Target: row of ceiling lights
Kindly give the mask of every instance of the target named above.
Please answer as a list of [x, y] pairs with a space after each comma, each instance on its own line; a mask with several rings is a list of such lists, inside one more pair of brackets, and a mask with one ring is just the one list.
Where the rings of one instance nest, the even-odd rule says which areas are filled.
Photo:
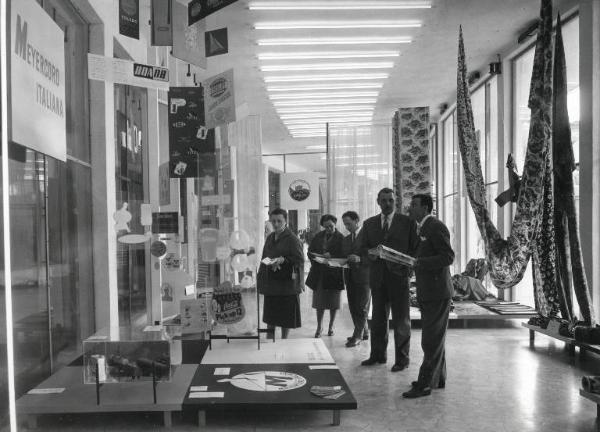
[[[377, 98], [389, 73], [385, 71], [394, 67], [394, 59], [401, 55], [398, 49], [382, 49], [384, 45], [398, 45], [412, 42], [410, 37], [393, 35], [381, 36], [334, 36], [257, 38], [257, 46], [268, 47], [269, 51], [259, 52], [260, 69], [263, 73], [267, 92], [280, 118], [293, 137], [325, 136], [325, 123], [335, 126], [347, 125], [366, 126], [371, 124]], [[430, 2], [418, 1], [379, 0], [313, 1], [300, 0], [290, 1], [250, 1], [249, 10], [266, 11], [338, 11], [418, 9], [431, 7]], [[311, 35], [320, 30], [369, 29], [396, 29], [421, 27], [421, 22], [413, 20], [342, 20], [337, 19], [323, 20], [264, 21], [253, 25], [256, 31], [285, 31], [312, 30]], [[381, 47], [374, 50], [366, 49], [367, 44]], [[274, 47], [281, 47], [281, 51], [275, 51]], [[321, 47], [332, 47], [325, 51]], [[315, 47], [309, 51], [306, 46]]]

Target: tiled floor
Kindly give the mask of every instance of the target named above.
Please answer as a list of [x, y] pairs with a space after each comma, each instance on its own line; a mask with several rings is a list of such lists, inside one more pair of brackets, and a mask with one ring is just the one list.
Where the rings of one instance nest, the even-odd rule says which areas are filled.
[[[392, 364], [361, 368], [360, 361], [368, 356], [368, 343], [352, 349], [343, 346], [352, 326], [345, 308], [340, 314], [334, 337], [323, 337], [358, 401], [359, 410], [342, 412], [342, 426], [333, 430], [331, 424], [331, 412], [299, 411], [257, 412], [208, 412], [206, 431], [312, 431], [316, 430], [371, 431], [517, 432], [534, 431], [546, 432], [595, 431], [596, 406], [578, 395], [581, 376], [585, 374], [600, 374], [600, 358], [590, 355], [584, 360], [568, 356], [562, 344], [540, 335], [536, 338], [536, 348], [530, 348], [528, 332], [519, 326], [500, 328], [453, 328], [449, 330], [447, 343], [448, 377], [446, 390], [435, 390], [432, 396], [415, 400], [405, 400], [400, 396], [417, 374], [422, 355], [420, 348], [420, 330], [414, 330], [409, 370], [393, 374], [389, 370]], [[45, 416], [40, 418], [38, 430], [59, 431], [153, 431], [166, 430], [162, 425], [162, 416], [158, 414], [125, 414], [121, 415], [93, 415]], [[314, 311], [310, 310], [309, 295], [305, 295], [302, 302], [304, 328], [292, 332], [291, 337], [312, 337], [315, 327]], [[175, 414], [172, 431], [200, 431], [193, 417]], [[388, 357], [393, 358], [391, 348]]]

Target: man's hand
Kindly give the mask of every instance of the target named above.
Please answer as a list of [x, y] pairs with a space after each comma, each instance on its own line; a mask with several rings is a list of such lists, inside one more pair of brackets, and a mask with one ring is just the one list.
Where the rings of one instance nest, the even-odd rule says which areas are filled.
[[329, 259], [331, 258], [331, 254], [328, 252], [326, 252], [322, 255], [326, 258]]
[[353, 254], [352, 254], [348, 256], [348, 262], [353, 263], [360, 263], [361, 261], [361, 260], [360, 256]]

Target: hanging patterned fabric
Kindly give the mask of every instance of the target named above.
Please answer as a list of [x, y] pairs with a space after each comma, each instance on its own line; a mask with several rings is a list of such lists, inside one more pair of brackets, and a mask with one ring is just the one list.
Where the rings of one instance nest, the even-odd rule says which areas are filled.
[[[557, 19], [555, 43], [553, 83], [554, 106], [553, 117], [553, 138], [554, 194], [555, 206], [554, 221], [556, 237], [556, 267], [558, 271], [558, 291], [561, 302], [561, 311], [562, 317], [571, 321], [573, 317], [570, 276], [572, 278], [576, 296], [583, 319], [588, 324], [593, 324], [594, 317], [589, 288], [586, 277], [581, 249], [574, 193], [573, 174], [575, 163], [567, 105], [567, 86], [566, 65], [561, 26], [560, 14]], [[572, 268], [572, 275], [568, 273]]]
[[541, 17], [535, 50], [534, 63], [529, 102], [531, 113], [530, 129], [521, 185], [511, 232], [507, 240], [503, 239], [491, 220], [487, 206], [484, 182], [481, 168], [479, 148], [475, 132], [467, 79], [462, 30], [459, 39], [457, 86], [457, 107], [459, 144], [468, 194], [486, 250], [486, 257], [489, 263], [491, 280], [498, 289], [510, 288], [519, 282], [523, 276], [540, 230], [544, 188], [544, 175], [551, 137], [552, 75], [552, 52], [551, 47], [552, 9], [550, 0], [542, 0]]

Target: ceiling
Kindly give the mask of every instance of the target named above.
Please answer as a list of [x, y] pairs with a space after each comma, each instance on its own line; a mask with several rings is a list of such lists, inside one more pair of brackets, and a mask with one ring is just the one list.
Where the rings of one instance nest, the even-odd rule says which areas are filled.
[[[262, 116], [263, 153], [295, 153], [319, 150], [314, 146], [324, 145], [325, 137], [293, 138], [281, 119], [282, 115], [294, 117], [306, 115], [294, 111], [319, 108], [316, 104], [305, 104], [306, 100], [291, 100], [277, 111], [271, 96], [283, 92], [267, 91], [267, 87], [288, 85], [318, 87], [330, 84], [341, 88], [337, 90], [294, 90], [285, 93], [336, 93], [352, 91], [375, 93], [360, 100], [372, 99], [370, 111], [360, 116], [369, 116], [369, 121], [389, 123], [395, 108], [412, 106], [430, 106], [433, 121], [439, 117], [439, 106], [443, 103], [452, 103], [455, 97], [457, 40], [459, 24], [463, 29], [469, 70], [486, 73], [489, 63], [517, 48], [517, 38], [539, 15], [539, 0], [416, 0], [412, 2], [431, 4], [431, 8], [419, 9], [365, 10], [255, 10], [253, 5], [282, 3], [277, 0], [241, 0], [206, 18], [207, 30], [229, 27], [229, 54], [209, 58], [206, 74], [211, 75], [231, 67], [235, 68], [236, 104], [246, 104], [247, 112]], [[267, 60], [261, 58], [265, 53], [290, 54], [301, 52], [337, 52], [343, 51], [368, 53], [386, 51], [400, 52], [397, 57], [332, 59], [289, 59]], [[265, 82], [265, 77], [296, 75], [337, 74], [376, 73], [389, 75], [385, 78], [344, 81]], [[312, 41], [328, 38], [382, 38], [387, 41], [397, 37], [411, 39], [410, 43], [357, 44], [317, 45]], [[316, 71], [263, 71], [264, 66], [318, 65], [342, 62], [332, 70]], [[334, 119], [345, 118], [352, 105], [363, 114], [366, 105], [344, 104], [328, 108]], [[281, 39], [312, 39], [309, 45], [258, 45], [258, 41]], [[322, 170], [324, 165], [320, 157], [307, 157], [304, 167], [302, 158], [295, 157], [300, 167], [309, 170]], [[392, 68], [356, 69], [346, 64], [361, 62], [375, 63], [392, 62]], [[256, 29], [257, 25], [306, 27], [307, 22], [311, 28], [340, 24], [351, 28]], [[576, 0], [554, 0], [554, 10], [564, 14], [577, 5]], [[325, 119], [290, 119], [292, 123], [309, 122], [323, 130]], [[334, 4], [351, 5], [354, 1], [321, 0], [308, 3], [330, 6]], [[373, 4], [398, 3], [398, 0], [360, 0], [358, 4]], [[382, 84], [381, 88], [349, 89], [343, 87], [366, 84]], [[419, 23], [421, 27], [402, 27], [380, 28], [381, 23], [399, 25]], [[303, 5], [309, 0], [294, 0], [286, 4]], [[336, 100], [335, 95], [326, 96], [322, 104]], [[367, 24], [371, 28], [356, 28], [356, 22]]]

